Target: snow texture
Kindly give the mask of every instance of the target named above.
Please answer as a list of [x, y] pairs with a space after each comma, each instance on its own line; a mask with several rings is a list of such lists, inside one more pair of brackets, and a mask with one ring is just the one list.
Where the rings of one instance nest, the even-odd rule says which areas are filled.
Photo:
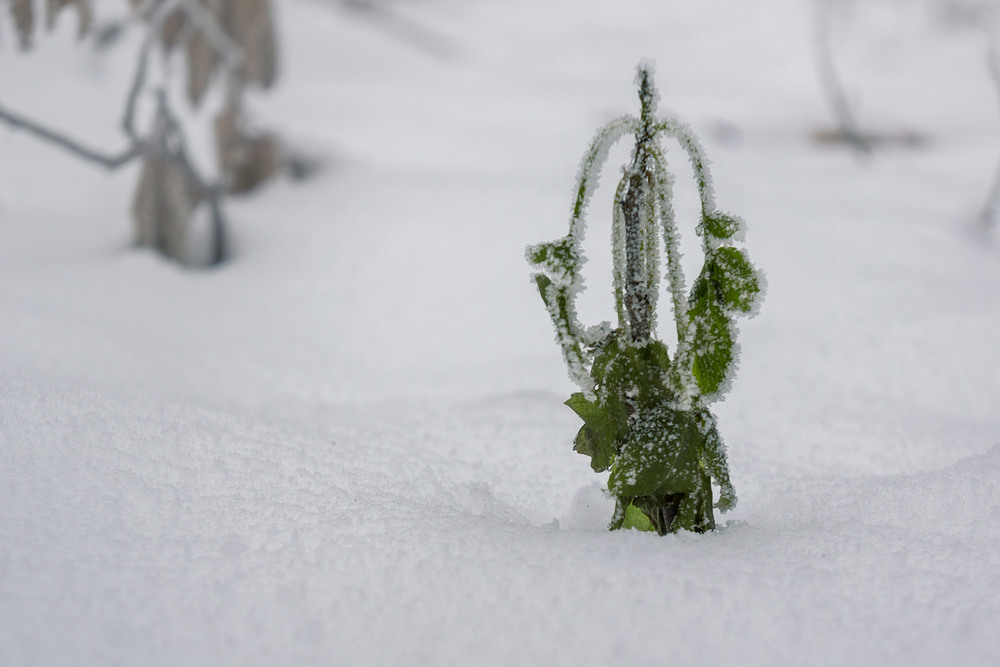
[[[922, 133], [921, 146], [878, 149], [863, 163], [845, 148], [814, 143], [813, 130], [831, 127], [812, 63], [810, 4], [795, 0], [677, 3], [586, 0], [386, 3], [390, 23], [311, 0], [278, 3], [283, 74], [274, 93], [250, 101], [261, 124], [326, 157], [328, 168], [314, 181], [278, 184], [229, 205], [235, 258], [217, 271], [189, 272], [129, 245], [128, 208], [138, 169], [108, 175], [25, 136], [0, 127], [0, 665], [862, 665], [994, 665], [1000, 647], [1000, 258], [997, 237], [970, 234], [994, 168], [1000, 131], [981, 33], [943, 25], [925, 2], [858, 2], [835, 41], [838, 65], [866, 129]], [[571, 443], [580, 421], [561, 401], [572, 390], [536, 290], [525, 282], [524, 244], [565, 234], [566, 197], [580, 153], [596, 128], [634, 109], [632, 73], [641, 56], [656, 60], [661, 113], [688, 120], [711, 154], [718, 205], [746, 217], [752, 261], [768, 271], [769, 293], [760, 317], [741, 323], [741, 375], [717, 410], [741, 504], [714, 534], [667, 536], [603, 530], [614, 508]], [[25, 56], [17, 52], [6, 11], [0, 13], [0, 101], [100, 145], [116, 145], [122, 94], [132, 72], [128, 45], [100, 57], [75, 41], [75, 21], [64, 19]], [[683, 229], [701, 207], [678, 176], [676, 214]], [[609, 191], [596, 192], [590, 224], [610, 224]], [[188, 142], [206, 160], [208, 140], [194, 128]]]

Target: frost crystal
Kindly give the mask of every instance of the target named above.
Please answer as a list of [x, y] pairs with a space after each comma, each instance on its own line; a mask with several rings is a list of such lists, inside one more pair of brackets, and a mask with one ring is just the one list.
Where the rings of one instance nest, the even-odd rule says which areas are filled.
[[[725, 511], [736, 505], [724, 445], [708, 405], [723, 396], [729, 388], [737, 360], [735, 316], [755, 313], [763, 294], [763, 275], [751, 264], [745, 251], [735, 246], [744, 240], [745, 224], [740, 218], [716, 210], [708, 161], [696, 136], [683, 122], [655, 117], [658, 98], [647, 64], [640, 64], [636, 74], [641, 108], [640, 117], [624, 116], [599, 129], [581, 163], [567, 237], [527, 248], [527, 260], [540, 271], [532, 275], [554, 324], [571, 379], [582, 389], [566, 402], [584, 421], [573, 448], [590, 457], [594, 471], [610, 470], [609, 489], [618, 501], [611, 529], [633, 527], [665, 533], [682, 529], [702, 531], [714, 528], [712, 479], [720, 486], [719, 510]], [[583, 290], [581, 242], [586, 231], [585, 212], [611, 146], [627, 133], [635, 138], [634, 150], [615, 191], [612, 223], [613, 287], [618, 323], [586, 327], [577, 320], [575, 297]], [[669, 172], [661, 138], [675, 139], [692, 164], [702, 210], [696, 231], [701, 237], [705, 263], [689, 290], [683, 274], [677, 225], [672, 205], [673, 175]], [[666, 258], [666, 278], [678, 341], [672, 357], [653, 329], [660, 288], [660, 239]]]

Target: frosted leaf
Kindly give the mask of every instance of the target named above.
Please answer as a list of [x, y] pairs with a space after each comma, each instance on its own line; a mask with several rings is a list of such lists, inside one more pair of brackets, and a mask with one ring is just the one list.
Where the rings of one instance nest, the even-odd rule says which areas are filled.
[[197, 185], [179, 165], [172, 161], [150, 156], [144, 160], [132, 207], [132, 214], [134, 225], [134, 241], [136, 245], [155, 248], [161, 251], [165, 256], [182, 261], [186, 260], [188, 226], [191, 215], [201, 202], [201, 196]]
[[717, 212], [703, 215], [702, 228], [699, 230], [716, 239], [730, 239], [736, 237], [740, 234], [743, 228], [742, 220], [740, 218], [723, 213]]
[[606, 320], [601, 323], [587, 327], [581, 336], [581, 342], [588, 347], [594, 347], [602, 345], [605, 342], [613, 335], [613, 329], [611, 323]]
[[[698, 299], [689, 312], [694, 328], [694, 343], [691, 351], [693, 359], [692, 370], [700, 391], [707, 395], [714, 395], [718, 393], [728, 378], [735, 356], [735, 344], [731, 321], [712, 299]], [[696, 286], [696, 290], [704, 289], [705, 282], [701, 282]]]
[[548, 278], [555, 284], [561, 287], [568, 287], [575, 284], [582, 259], [573, 238], [565, 237], [557, 241], [529, 246], [526, 252], [526, 257], [530, 263], [543, 270]]
[[574, 451], [591, 457], [591, 467], [596, 472], [602, 472], [608, 469], [614, 458], [619, 431], [618, 425], [613, 416], [593, 401], [589, 400], [581, 393], [575, 393], [564, 403], [576, 412], [584, 422], [575, 440]]
[[627, 443], [614, 464], [608, 484], [612, 493], [628, 496], [647, 496], [691, 492], [695, 487], [695, 478], [698, 471], [698, 444], [701, 436], [687, 413], [662, 407], [644, 412], [632, 429]]
[[710, 262], [711, 279], [717, 291], [717, 297], [720, 303], [731, 311], [750, 312], [760, 291], [757, 275], [744, 250], [724, 246], [713, 252]]

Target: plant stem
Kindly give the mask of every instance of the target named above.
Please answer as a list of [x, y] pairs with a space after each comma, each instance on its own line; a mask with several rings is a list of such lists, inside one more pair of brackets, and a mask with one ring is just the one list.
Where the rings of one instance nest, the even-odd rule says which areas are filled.
[[651, 338], [650, 295], [645, 281], [644, 256], [641, 235], [642, 222], [641, 217], [644, 208], [642, 199], [643, 183], [642, 175], [633, 169], [632, 173], [628, 176], [629, 184], [625, 197], [621, 205], [625, 226], [625, 248], [626, 254], [625, 289], [624, 300], [632, 342], [637, 345], [642, 345]]
[[652, 335], [652, 299], [647, 278], [646, 255], [643, 239], [643, 215], [648, 213], [652, 190], [650, 181], [652, 156], [649, 148], [655, 135], [654, 120], [655, 95], [646, 68], [639, 71], [641, 112], [640, 125], [636, 134], [636, 142], [632, 163], [625, 174], [628, 184], [621, 205], [625, 229], [625, 290], [624, 299], [632, 344], [639, 346], [648, 343]]

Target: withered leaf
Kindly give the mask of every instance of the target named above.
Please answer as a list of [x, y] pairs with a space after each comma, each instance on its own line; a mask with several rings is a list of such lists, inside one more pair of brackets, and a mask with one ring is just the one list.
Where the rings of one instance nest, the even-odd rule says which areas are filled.
[[165, 19], [162, 26], [160, 34], [160, 43], [168, 52], [177, 45], [181, 38], [187, 23], [183, 10], [179, 9], [174, 9]]
[[10, 10], [18, 36], [19, 47], [23, 50], [27, 50], [31, 48], [33, 35], [34, 23], [34, 12], [32, 4], [32, 0], [10, 0]]
[[197, 186], [180, 166], [166, 159], [151, 156], [144, 159], [132, 208], [134, 228], [134, 241], [136, 245], [155, 248], [168, 257], [182, 261], [186, 259], [188, 223], [192, 214], [202, 200]]
[[207, 89], [218, 60], [218, 56], [208, 39], [200, 30], [195, 30], [187, 43], [187, 94], [189, 102], [196, 106], [200, 103]]
[[277, 172], [281, 158], [281, 147], [277, 137], [269, 133], [255, 134], [247, 131], [243, 126], [238, 108], [230, 104], [220, 112], [215, 121], [216, 145], [219, 165], [227, 180], [229, 191], [234, 193], [247, 192], [269, 179]]
[[269, 0], [230, 0], [226, 8], [226, 23], [225, 28], [230, 37], [242, 48], [244, 57], [239, 69], [240, 78], [246, 83], [256, 83], [267, 89], [273, 84], [277, 74], [276, 40], [272, 13]]
[[76, 6], [78, 14], [78, 38], [83, 38], [88, 34], [92, 26], [93, 13], [91, 0], [46, 0], [46, 27], [51, 30], [55, 24], [56, 18], [62, 9], [68, 6]]

